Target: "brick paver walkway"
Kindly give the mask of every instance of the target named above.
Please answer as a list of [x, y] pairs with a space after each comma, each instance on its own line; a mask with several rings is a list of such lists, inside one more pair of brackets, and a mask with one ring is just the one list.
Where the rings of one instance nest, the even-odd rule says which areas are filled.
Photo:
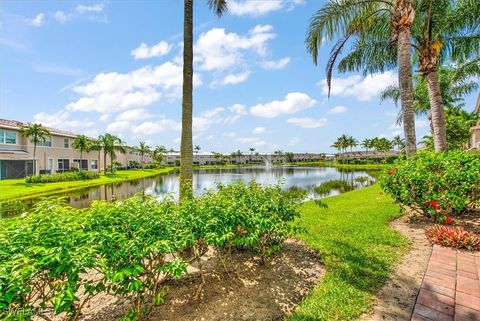
[[464, 252], [436, 245], [434, 245], [432, 253], [417, 299], [411, 320], [420, 321], [426, 320], [443, 321], [480, 321], [480, 252]]

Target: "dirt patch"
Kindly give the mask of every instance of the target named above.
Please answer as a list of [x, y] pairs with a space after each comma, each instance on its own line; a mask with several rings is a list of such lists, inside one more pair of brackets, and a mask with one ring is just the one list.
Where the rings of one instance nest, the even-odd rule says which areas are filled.
[[394, 269], [390, 275], [388, 280], [377, 295], [375, 303], [372, 312], [359, 319], [363, 320], [375, 321], [384, 320], [393, 320], [397, 321], [406, 320], [410, 320], [411, 314], [413, 310], [418, 292], [432, 251], [432, 247], [425, 235], [425, 229], [431, 224], [415, 217], [411, 214], [407, 214], [392, 222], [391, 226], [402, 234], [409, 238], [410, 242], [410, 248], [409, 252], [405, 254], [402, 260]]
[[480, 209], [472, 209], [467, 212], [460, 215], [456, 216], [453, 217], [456, 225], [464, 227], [464, 229], [470, 232], [472, 232], [478, 235], [480, 235]]
[[[169, 290], [164, 303], [151, 311], [144, 319], [149, 321], [172, 320], [178, 321], [209, 320], [233, 320], [237, 321], [256, 320], [282, 320], [286, 314], [290, 313], [320, 280], [325, 270], [317, 253], [295, 240], [288, 240], [284, 245], [282, 251], [276, 254], [263, 266], [259, 264], [259, 258], [248, 252], [236, 252], [226, 264], [229, 271], [226, 271], [218, 255], [210, 256], [204, 263], [206, 274], [206, 282], [199, 300], [195, 302], [193, 295], [199, 284], [199, 274], [197, 269], [189, 269], [189, 273], [181, 281], [168, 281]], [[111, 296], [103, 295], [95, 298], [86, 307], [82, 320], [100, 321], [115, 320], [126, 314], [129, 308], [127, 300], [120, 300]]]

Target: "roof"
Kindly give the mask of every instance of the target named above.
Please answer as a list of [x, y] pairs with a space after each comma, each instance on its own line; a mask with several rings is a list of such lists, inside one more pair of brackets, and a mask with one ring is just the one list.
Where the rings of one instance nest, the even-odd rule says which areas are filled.
[[[5, 127], [15, 129], [20, 129], [24, 126], [33, 124], [29, 122], [22, 122], [13, 120], [1, 119], [0, 120], [0, 127]], [[46, 128], [52, 133], [50, 134], [55, 134], [59, 135], [75, 137], [79, 135], [76, 134], [71, 132], [60, 130], [55, 128], [45, 127]]]

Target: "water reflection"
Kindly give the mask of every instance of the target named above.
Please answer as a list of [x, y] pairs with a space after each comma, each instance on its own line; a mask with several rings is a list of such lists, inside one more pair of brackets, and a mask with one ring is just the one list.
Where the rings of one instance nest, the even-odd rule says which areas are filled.
[[[241, 181], [248, 182], [255, 179], [259, 184], [270, 185], [282, 181], [284, 190], [294, 187], [306, 190], [309, 198], [319, 197], [314, 191], [314, 187], [331, 180], [340, 180], [346, 182], [354, 188], [359, 188], [363, 185], [359, 181], [365, 181], [360, 177], [366, 177], [370, 182], [375, 179], [365, 171], [348, 170], [326, 167], [275, 166], [271, 167], [261, 167], [248, 167], [213, 169], [203, 169], [195, 170], [193, 178], [194, 193], [199, 196], [208, 189], [215, 188], [217, 182], [228, 183], [235, 181]], [[67, 204], [74, 207], [81, 208], [87, 207], [95, 200], [104, 200], [123, 199], [131, 197], [135, 194], [142, 192], [146, 195], [152, 195], [162, 199], [170, 193], [177, 197], [179, 189], [178, 173], [173, 173], [168, 175], [163, 175], [93, 187], [59, 195], [66, 198]], [[321, 196], [323, 197], [340, 193], [340, 191], [333, 189]], [[27, 203], [32, 204], [36, 200], [31, 200]]]

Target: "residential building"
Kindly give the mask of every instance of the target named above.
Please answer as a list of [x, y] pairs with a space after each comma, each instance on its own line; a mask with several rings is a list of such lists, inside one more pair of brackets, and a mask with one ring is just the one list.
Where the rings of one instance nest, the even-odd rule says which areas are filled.
[[[68, 171], [74, 168], [80, 168], [84, 170], [96, 171], [103, 170], [103, 152], [99, 151], [83, 152], [82, 159], [82, 164], [80, 164], [80, 152], [71, 146], [77, 134], [53, 128], [48, 128], [51, 134], [45, 141], [37, 144], [35, 161], [36, 173], [52, 173]], [[19, 121], [0, 119], [0, 179], [11, 178], [21, 178], [32, 174], [34, 165], [33, 156], [33, 152], [34, 146], [30, 139], [23, 136], [21, 127], [28, 124]], [[127, 152], [123, 154], [117, 151], [115, 154], [115, 162], [119, 163], [121, 167], [126, 167], [130, 161], [135, 161], [141, 164], [142, 160], [141, 156], [133, 147], [125, 146]], [[152, 161], [150, 155], [144, 155], [144, 164], [148, 164]], [[107, 167], [110, 163], [110, 158], [107, 154]]]
[[[480, 121], [478, 121], [478, 123], [470, 129], [471, 133], [471, 135], [470, 148], [480, 150]], [[479, 95], [476, 104], [475, 108], [475, 112], [479, 114], [480, 116], [480, 93]]]

